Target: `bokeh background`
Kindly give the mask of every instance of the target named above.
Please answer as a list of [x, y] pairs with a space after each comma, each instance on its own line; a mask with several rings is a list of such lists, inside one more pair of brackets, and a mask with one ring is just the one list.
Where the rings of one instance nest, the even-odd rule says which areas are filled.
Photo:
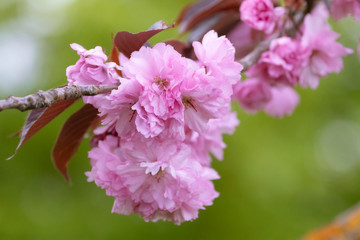
[[[301, 103], [292, 116], [281, 119], [274, 119], [263, 114], [247, 115], [234, 104], [234, 108], [238, 113], [241, 123], [234, 135], [225, 137], [227, 146], [224, 162], [214, 162], [214, 166], [222, 178], [214, 183], [221, 196], [212, 205], [202, 212], [197, 220], [177, 226], [169, 222], [147, 223], [136, 216], [122, 216], [111, 213], [113, 199], [93, 183], [88, 183], [84, 174], [90, 167], [86, 152], [90, 149], [88, 138], [83, 142], [78, 152], [69, 165], [72, 182], [70, 187], [54, 168], [49, 154], [63, 123], [80, 105], [73, 106], [41, 131], [19, 151], [16, 157], [9, 161], [4, 160], [13, 153], [19, 139], [8, 137], [19, 130], [27, 114], [12, 110], [0, 112], [0, 239], [70, 239], [241, 239], [248, 240], [277, 239], [296, 239], [310, 230], [328, 223], [339, 213], [360, 201], [360, 58], [356, 55], [345, 57], [345, 68], [340, 75], [332, 75], [322, 81], [318, 90], [300, 90]], [[172, 24], [181, 8], [192, 0], [27, 0], [0, 0], [0, 99], [14, 94], [20, 96], [32, 93], [39, 89], [46, 90], [66, 83], [65, 68], [75, 63], [78, 57], [68, 44], [76, 42], [89, 49], [101, 44], [108, 53], [111, 48], [111, 34], [123, 30], [135, 32], [145, 30], [153, 23], [162, 19]], [[349, 18], [334, 24], [334, 28], [343, 34], [340, 41], [355, 50], [360, 27]], [[164, 40], [177, 34], [176, 29], [160, 35], [157, 39]]]

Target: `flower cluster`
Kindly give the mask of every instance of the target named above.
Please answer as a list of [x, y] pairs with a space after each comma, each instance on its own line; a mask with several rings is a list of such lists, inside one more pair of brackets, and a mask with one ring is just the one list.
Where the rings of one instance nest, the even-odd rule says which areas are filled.
[[[222, 160], [225, 145], [222, 140], [222, 133], [232, 133], [238, 122], [235, 114], [230, 112], [230, 103], [234, 85], [240, 81], [242, 66], [234, 60], [235, 50], [230, 41], [223, 36], [219, 38], [216, 32], [211, 31], [204, 36], [202, 43], [194, 41], [193, 45], [197, 61], [184, 57], [171, 46], [164, 43], [159, 43], [152, 47], [143, 46], [140, 50], [132, 53], [130, 58], [121, 58], [120, 67], [108, 62], [98, 47], [93, 50], [85, 51], [77, 45], [72, 45], [81, 57], [75, 66], [70, 66], [67, 71], [70, 84], [97, 84], [112, 83], [115, 78], [119, 81], [120, 86], [109, 94], [84, 98], [85, 102], [94, 105], [102, 118], [102, 126], [95, 131], [96, 135], [92, 142], [94, 148], [89, 152], [92, 168], [87, 174], [89, 181], [93, 181], [99, 186], [105, 189], [107, 194], [115, 198], [113, 212], [124, 214], [137, 213], [146, 220], [156, 221], [160, 219], [173, 221], [177, 224], [197, 218], [198, 210], [210, 205], [218, 195], [211, 181], [220, 177], [211, 167], [210, 153]], [[114, 77], [115, 69], [121, 70], [122, 76]]]
[[267, 34], [272, 34], [278, 24], [280, 18], [284, 15], [285, 11], [284, 7], [278, 7], [274, 8], [273, 2], [270, 0], [245, 0], [241, 5], [240, 10], [241, 20], [253, 28], [257, 30], [263, 31]]
[[[246, 73], [248, 79], [244, 82], [240, 82], [235, 86], [234, 99], [238, 100], [245, 111], [249, 113], [255, 113], [262, 109], [271, 116], [280, 117], [292, 114], [299, 101], [299, 96], [293, 88], [299, 84], [303, 89], [308, 87], [315, 89], [318, 87], [320, 79], [331, 73], [338, 73], [343, 67], [342, 57], [353, 52], [353, 50], [346, 48], [336, 41], [339, 35], [332, 30], [328, 22], [328, 11], [324, 4], [319, 4], [310, 14], [306, 15], [304, 22], [295, 38], [284, 36], [275, 39], [271, 42], [269, 50], [263, 53], [257, 63], [250, 68]], [[252, 1], [252, 4], [264, 2], [262, 1]], [[243, 5], [248, 3], [245, 0], [240, 9], [244, 9]], [[268, 4], [272, 5], [271, 0]], [[337, 4], [335, 0], [333, 4]]]

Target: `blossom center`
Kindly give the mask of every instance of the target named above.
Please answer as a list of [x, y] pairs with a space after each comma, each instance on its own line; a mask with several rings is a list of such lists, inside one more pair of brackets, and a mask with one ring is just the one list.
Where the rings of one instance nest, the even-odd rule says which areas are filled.
[[182, 97], [182, 102], [186, 109], [190, 107], [192, 107], [196, 112], [197, 110], [193, 103], [194, 101], [195, 100], [191, 97], [185, 96]]
[[155, 78], [155, 83], [162, 89], [167, 88], [169, 85], [168, 81], [165, 79], [158, 77]]
[[161, 167], [158, 172], [154, 175], [152, 176], [157, 180], [158, 184], [160, 180], [165, 174], [165, 173], [162, 169]]

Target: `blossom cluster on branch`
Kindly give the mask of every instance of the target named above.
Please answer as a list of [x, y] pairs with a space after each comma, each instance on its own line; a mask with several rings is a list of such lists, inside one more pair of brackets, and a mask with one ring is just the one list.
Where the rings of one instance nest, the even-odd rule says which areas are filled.
[[[292, 114], [299, 102], [299, 97], [294, 87], [317, 89], [320, 79], [331, 73], [338, 73], [343, 67], [343, 57], [354, 52], [337, 42], [339, 35], [333, 31], [328, 22], [330, 16], [337, 20], [349, 15], [360, 21], [360, 0], [335, 0], [331, 2], [326, 0], [202, 0], [183, 9], [176, 23], [182, 33], [189, 32], [187, 41], [172, 40], [151, 45], [147, 43], [148, 39], [169, 27], [160, 21], [142, 33], [119, 32], [113, 39], [114, 46], [109, 57], [105, 54], [100, 46], [88, 50], [77, 44], [70, 44], [80, 57], [76, 64], [68, 67], [66, 71], [69, 86], [95, 86], [102, 90], [99, 94], [87, 93], [82, 95], [86, 105], [65, 123], [53, 153], [56, 166], [68, 180], [67, 164], [88, 128], [93, 129], [90, 156], [92, 169], [86, 173], [88, 180], [106, 190], [106, 194], [114, 197], [113, 213], [126, 214], [136, 213], [147, 221], [168, 220], [177, 224], [197, 218], [199, 210], [211, 205], [217, 196], [212, 180], [218, 179], [219, 175], [211, 166], [212, 156], [222, 161], [225, 145], [222, 134], [232, 134], [239, 122], [235, 113], [231, 111], [231, 101], [237, 101], [246, 113], [256, 113], [262, 110], [269, 115], [279, 117]], [[31, 112], [26, 122], [18, 148], [42, 127], [77, 100], [67, 95], [60, 102], [56, 102], [57, 96], [48, 103], [56, 103], [45, 109], [37, 109]], [[8, 108], [18, 106], [18, 98], [9, 98], [0, 103]], [[27, 109], [27, 101], [23, 101], [22, 108]], [[35, 102], [36, 96], [31, 95], [31, 102]], [[107, 86], [105, 92], [101, 86]], [[40, 103], [35, 106], [47, 106]]]
[[[310, 13], [305, 15], [303, 24], [299, 27], [298, 31], [292, 36], [283, 35], [271, 42], [269, 50], [263, 53], [258, 61], [246, 72], [247, 80], [238, 84], [235, 89], [234, 98], [238, 100], [245, 111], [249, 113], [255, 113], [262, 109], [271, 116], [280, 117], [292, 114], [299, 101], [299, 97], [294, 88], [298, 85], [303, 88], [307, 88], [316, 89], [319, 85], [320, 79], [331, 73], [339, 73], [343, 66], [342, 57], [347, 55], [353, 53], [353, 50], [345, 47], [336, 41], [339, 36], [336, 32], [332, 31], [331, 27], [328, 22], [329, 14], [325, 4], [318, 4]], [[243, 22], [233, 30], [232, 34], [239, 35], [236, 31], [244, 31], [244, 27], [259, 30], [263, 30], [266, 35], [273, 33], [273, 29], [270, 33], [268, 30], [288, 24], [285, 19], [278, 18], [278, 12], [284, 13], [286, 10], [280, 7], [273, 8], [271, 0], [249, 1], [243, 1], [240, 10]], [[337, 8], [336, 16], [340, 15]], [[282, 11], [276, 10], [280, 8]]]

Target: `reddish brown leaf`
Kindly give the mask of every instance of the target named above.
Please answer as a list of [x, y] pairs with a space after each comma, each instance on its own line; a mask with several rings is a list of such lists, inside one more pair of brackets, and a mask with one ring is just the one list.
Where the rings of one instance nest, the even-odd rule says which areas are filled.
[[[115, 43], [114, 44], [113, 42], [113, 46], [110, 57], [110, 61], [114, 62], [118, 65], [120, 65], [118, 52], [116, 48]], [[122, 73], [119, 69], [115, 68], [115, 70], [121, 78], [122, 75]], [[114, 42], [114, 40], [112, 41]]]
[[14, 155], [8, 158], [8, 160], [15, 156], [19, 148], [35, 134], [50, 122], [61, 113], [69, 107], [79, 99], [73, 98], [74, 99], [69, 99], [58, 102], [50, 106], [50, 107], [32, 110], [28, 115], [22, 130], [20, 134], [21, 136], [20, 141], [15, 151]]
[[119, 57], [115, 44], [114, 44], [111, 52], [110, 59], [111, 61], [116, 63], [117, 65], [121, 64], [119, 62]]
[[211, 29], [216, 31], [219, 35], [227, 35], [231, 29], [232, 30], [240, 21], [239, 15], [238, 11], [230, 10], [226, 11], [220, 12], [214, 14], [210, 17], [206, 19], [199, 24], [192, 28], [190, 33], [188, 36], [188, 41], [200, 41], [205, 34]]
[[103, 115], [103, 117], [97, 116], [98, 117], [94, 118], [90, 126], [90, 131], [94, 131], [100, 124], [101, 122], [104, 117]]
[[114, 39], [114, 43], [117, 49], [126, 56], [130, 57], [132, 52], [139, 50], [150, 38], [164, 30], [170, 28], [164, 22], [160, 21], [153, 25], [146, 31], [141, 32], [137, 33], [136, 34], [124, 31], [120, 32], [117, 33]]
[[86, 132], [91, 126], [92, 122], [97, 118], [98, 110], [91, 105], [87, 104], [75, 113], [67, 120], [62, 128], [54, 147], [52, 154], [53, 160], [56, 167], [65, 178], [66, 180], [70, 182], [70, 180], [67, 169], [67, 166], [71, 158], [76, 152]]
[[219, 12], [230, 10], [234, 10], [239, 11], [240, 4], [242, 0], [203, 0], [193, 4], [185, 7], [178, 17], [177, 22], [180, 26], [180, 31], [185, 32], [192, 29], [199, 24], [210, 17]]

